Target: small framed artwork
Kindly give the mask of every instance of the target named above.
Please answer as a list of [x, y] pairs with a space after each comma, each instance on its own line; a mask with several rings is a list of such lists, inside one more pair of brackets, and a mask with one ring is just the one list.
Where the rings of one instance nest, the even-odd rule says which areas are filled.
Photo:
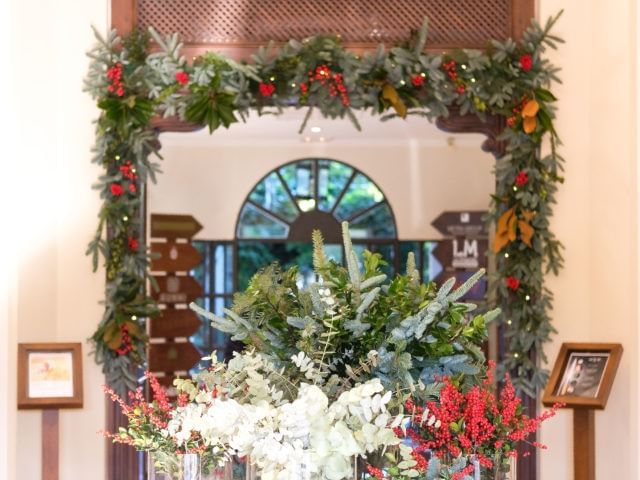
[[82, 371], [82, 349], [80, 343], [34, 343], [32, 344], [18, 344], [18, 409], [81, 408], [83, 404]]
[[587, 408], [604, 409], [612, 387], [623, 349], [621, 344], [605, 343], [563, 343], [555, 363], [548, 383], [545, 389], [542, 400], [544, 405], [550, 406], [557, 402], [561, 402], [570, 408]]

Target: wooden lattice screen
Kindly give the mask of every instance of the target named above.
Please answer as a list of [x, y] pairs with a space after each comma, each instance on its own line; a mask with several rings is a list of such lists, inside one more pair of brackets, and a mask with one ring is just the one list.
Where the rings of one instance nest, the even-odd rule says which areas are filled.
[[289, 0], [113, 0], [113, 25], [121, 32], [129, 31], [134, 25], [144, 28], [152, 26], [162, 33], [178, 32], [187, 46], [186, 54], [194, 55], [206, 50], [223, 51], [237, 58], [245, 58], [259, 45], [263, 45], [269, 41], [285, 41], [291, 38], [300, 39], [321, 33], [339, 34], [348, 46], [366, 49], [382, 42], [390, 44], [404, 41], [411, 30], [417, 30], [425, 17], [429, 19], [429, 49], [439, 50], [458, 47], [483, 47], [490, 38], [518, 37], [533, 17], [533, 0]]

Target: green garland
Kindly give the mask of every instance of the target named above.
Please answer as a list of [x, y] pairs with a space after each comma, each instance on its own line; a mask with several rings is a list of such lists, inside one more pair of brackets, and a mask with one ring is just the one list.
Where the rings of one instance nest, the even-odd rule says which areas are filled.
[[[105, 39], [96, 33], [99, 43], [88, 53], [92, 60], [85, 86], [102, 111], [97, 123], [94, 161], [105, 169], [96, 186], [103, 200], [98, 228], [88, 250], [96, 269], [102, 256], [107, 272], [105, 314], [93, 338], [97, 362], [103, 365], [109, 384], [121, 389], [135, 385], [135, 370], [144, 363], [144, 318], [156, 313], [156, 305], [144, 291], [148, 275], [148, 257], [140, 227], [140, 191], [148, 179], [153, 181], [158, 168], [150, 159], [157, 155], [157, 133], [150, 124], [153, 115], [176, 116], [208, 127], [210, 132], [247, 118], [251, 109], [260, 114], [282, 112], [283, 107], [308, 108], [305, 124], [314, 108], [329, 118], [350, 118], [358, 126], [353, 111], [369, 109], [383, 120], [392, 116], [420, 115], [432, 119], [447, 115], [452, 106], [464, 114], [505, 116], [507, 125], [500, 137], [508, 147], [496, 165], [497, 191], [492, 197], [490, 217], [496, 224], [496, 270], [492, 277], [492, 300], [506, 313], [501, 320], [507, 340], [504, 368], [514, 373], [516, 387], [532, 396], [546, 380], [546, 371], [538, 366], [544, 360], [543, 345], [553, 331], [549, 317], [552, 295], [543, 285], [544, 273], [562, 268], [561, 245], [548, 228], [562, 161], [555, 148], [560, 142], [553, 126], [555, 97], [548, 89], [558, 71], [542, 56], [547, 47], [555, 48], [561, 40], [550, 33], [558, 15], [541, 27], [534, 21], [521, 40], [491, 41], [485, 51], [457, 49], [443, 55], [424, 53], [427, 25], [406, 44], [389, 49], [382, 47], [361, 57], [343, 48], [338, 38], [324, 36], [258, 49], [251, 64], [240, 64], [212, 52], [186, 63], [176, 34], [164, 38], [150, 31], [160, 50], [150, 54], [148, 35], [136, 31], [122, 40], [114, 31]], [[545, 138], [551, 139], [551, 153], [543, 158], [539, 149]]]

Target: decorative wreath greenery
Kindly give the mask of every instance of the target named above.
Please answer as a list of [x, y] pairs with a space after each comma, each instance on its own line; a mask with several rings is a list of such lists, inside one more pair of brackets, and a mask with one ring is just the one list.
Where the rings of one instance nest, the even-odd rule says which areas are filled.
[[[144, 319], [157, 312], [155, 302], [144, 292], [148, 274], [148, 253], [141, 235], [141, 190], [146, 180], [154, 180], [159, 168], [151, 158], [158, 155], [158, 135], [150, 121], [155, 115], [174, 116], [209, 127], [210, 132], [246, 119], [252, 109], [259, 114], [281, 112], [283, 107], [308, 108], [305, 121], [315, 108], [328, 118], [350, 118], [357, 124], [353, 109], [368, 110], [384, 119], [393, 116], [421, 115], [431, 119], [448, 115], [450, 107], [484, 119], [487, 114], [503, 116], [507, 123], [500, 137], [506, 144], [506, 153], [496, 161], [496, 191], [491, 201], [490, 220], [497, 226], [493, 247], [496, 257], [491, 293], [492, 301], [503, 310], [502, 322], [507, 343], [503, 367], [513, 373], [516, 386], [531, 396], [546, 381], [546, 371], [538, 366], [545, 359], [542, 347], [553, 331], [549, 315], [553, 296], [542, 282], [545, 271], [557, 272], [562, 265], [561, 245], [548, 227], [563, 161], [555, 149], [560, 142], [553, 125], [555, 96], [548, 90], [558, 71], [543, 55], [545, 49], [563, 41], [550, 33], [559, 16], [549, 19], [543, 28], [534, 21], [520, 41], [491, 41], [485, 50], [455, 50], [442, 54], [425, 53], [426, 25], [404, 44], [388, 49], [383, 47], [361, 56], [344, 49], [338, 37], [322, 36], [259, 49], [250, 63], [239, 63], [214, 53], [207, 53], [188, 63], [182, 55], [177, 33], [163, 38], [151, 30], [156, 49], [151, 50], [149, 34], [137, 31], [122, 39], [113, 31], [105, 39], [96, 32], [98, 43], [88, 54], [92, 59], [85, 86], [100, 107], [93, 161], [105, 169], [96, 186], [103, 200], [96, 234], [88, 249], [96, 270], [101, 256], [105, 260], [107, 280], [104, 316], [93, 338], [97, 363], [102, 364], [108, 383], [117, 388], [134, 386], [136, 367], [143, 365], [145, 348]], [[551, 141], [550, 154], [542, 156], [540, 147], [546, 137]]]

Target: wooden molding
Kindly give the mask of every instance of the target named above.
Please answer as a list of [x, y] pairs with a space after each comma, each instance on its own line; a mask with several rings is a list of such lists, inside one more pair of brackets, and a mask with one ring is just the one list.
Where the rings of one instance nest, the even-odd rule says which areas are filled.
[[436, 121], [436, 126], [440, 129], [446, 132], [457, 133], [478, 133], [486, 135], [487, 139], [482, 144], [482, 150], [492, 154], [497, 158], [504, 154], [506, 145], [503, 141], [498, 140], [499, 134], [503, 131], [505, 124], [505, 120], [503, 117], [494, 115], [487, 115], [485, 121], [473, 114], [465, 115], [461, 115], [457, 108], [451, 107], [448, 117], [438, 117]]

